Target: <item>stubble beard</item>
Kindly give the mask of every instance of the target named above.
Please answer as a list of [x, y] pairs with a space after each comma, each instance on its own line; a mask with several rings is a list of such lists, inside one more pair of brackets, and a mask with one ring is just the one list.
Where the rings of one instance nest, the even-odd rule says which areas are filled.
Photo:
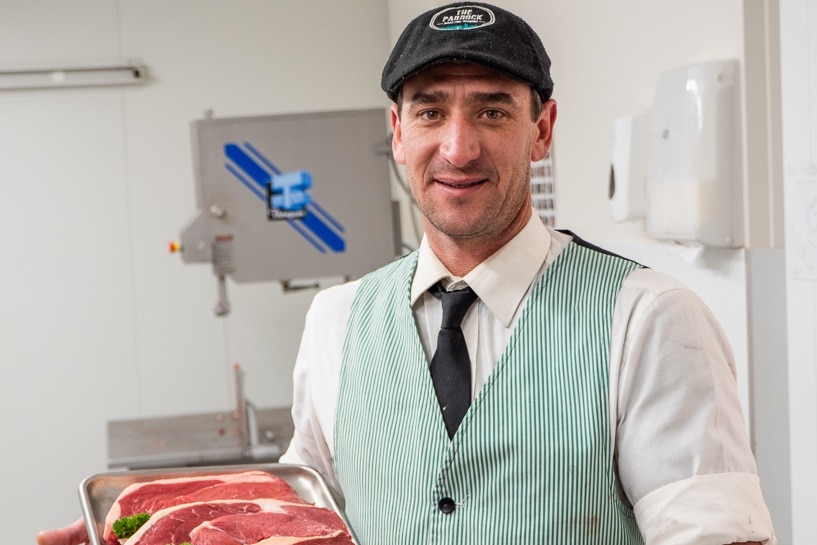
[[[473, 207], [474, 203], [469, 203], [467, 198], [449, 201], [445, 203], [431, 199], [415, 200], [423, 216], [425, 223], [441, 234], [453, 240], [465, 242], [484, 238], [492, 241], [499, 237], [512, 226], [518, 217], [530, 191], [529, 168], [520, 173], [517, 167], [511, 174], [516, 181], [520, 176], [525, 180], [521, 189], [516, 183], [509, 186], [509, 192], [503, 196], [497, 195], [487, 201], [487, 205], [476, 213], [467, 207]], [[493, 170], [483, 167], [475, 166], [462, 169], [440, 168], [431, 171], [431, 178], [448, 173], [467, 174], [476, 178], [489, 180], [483, 183], [495, 184], [496, 174]], [[466, 222], [458, 221], [452, 216], [459, 213], [475, 215], [471, 221]], [[424, 188], [430, 187], [424, 184]]]

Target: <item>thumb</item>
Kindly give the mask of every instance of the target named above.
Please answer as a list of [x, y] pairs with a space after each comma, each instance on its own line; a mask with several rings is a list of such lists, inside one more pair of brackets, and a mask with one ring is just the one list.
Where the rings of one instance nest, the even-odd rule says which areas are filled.
[[80, 545], [86, 543], [88, 539], [87, 533], [83, 518], [80, 518], [70, 525], [62, 528], [42, 531], [36, 535], [36, 541], [38, 545]]

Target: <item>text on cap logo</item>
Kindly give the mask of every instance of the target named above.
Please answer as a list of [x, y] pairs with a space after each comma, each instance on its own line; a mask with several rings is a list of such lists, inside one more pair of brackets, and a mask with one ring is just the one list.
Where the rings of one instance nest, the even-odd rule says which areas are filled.
[[464, 5], [455, 7], [448, 8], [437, 13], [433, 16], [429, 24], [432, 29], [439, 30], [466, 30], [488, 26], [494, 23], [495, 19], [494, 13], [489, 9], [479, 6]]

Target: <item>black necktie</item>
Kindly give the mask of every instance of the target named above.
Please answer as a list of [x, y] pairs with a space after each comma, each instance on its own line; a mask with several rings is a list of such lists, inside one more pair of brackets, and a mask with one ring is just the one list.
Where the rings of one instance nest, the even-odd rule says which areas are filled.
[[466, 313], [477, 296], [470, 287], [448, 292], [438, 283], [430, 290], [433, 295], [441, 299], [443, 311], [441, 328], [436, 351], [431, 360], [430, 371], [449, 437], [453, 437], [470, 404], [471, 392], [471, 366], [464, 337], [460, 325]]

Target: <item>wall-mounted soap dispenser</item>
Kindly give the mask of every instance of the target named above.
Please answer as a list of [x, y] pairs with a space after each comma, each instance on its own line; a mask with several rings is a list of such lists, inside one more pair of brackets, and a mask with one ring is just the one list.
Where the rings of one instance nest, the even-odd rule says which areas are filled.
[[648, 138], [650, 122], [650, 114], [648, 110], [635, 114], [616, 118], [613, 123], [611, 164], [608, 195], [612, 219], [616, 222], [644, 220], [646, 211], [646, 203], [645, 188], [647, 168]]
[[740, 131], [738, 62], [734, 59], [701, 63], [666, 72], [659, 76], [650, 120], [646, 186], [646, 230], [651, 237], [685, 244], [718, 247], [740, 247], [743, 242], [742, 220], [741, 141]]

